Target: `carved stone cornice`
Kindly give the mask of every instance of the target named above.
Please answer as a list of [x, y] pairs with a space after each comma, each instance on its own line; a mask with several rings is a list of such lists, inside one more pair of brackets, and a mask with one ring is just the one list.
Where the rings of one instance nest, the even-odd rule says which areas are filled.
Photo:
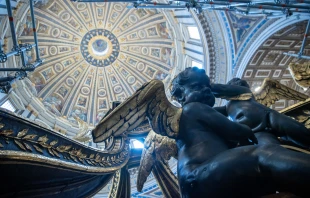
[[215, 48], [213, 35], [209, 23], [208, 25], [208, 21], [204, 13], [202, 13], [198, 15], [198, 18], [201, 24], [203, 29], [204, 35], [207, 41], [207, 45], [209, 56], [206, 58], [209, 58], [210, 68], [209, 73], [210, 71], [209, 75], [211, 82], [213, 82], [215, 81], [216, 69], [216, 52]]

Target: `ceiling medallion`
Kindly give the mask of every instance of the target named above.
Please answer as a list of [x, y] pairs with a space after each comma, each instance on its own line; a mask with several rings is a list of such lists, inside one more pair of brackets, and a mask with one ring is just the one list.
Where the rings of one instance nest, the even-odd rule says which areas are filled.
[[119, 54], [119, 49], [120, 49], [118, 40], [117, 39], [114, 34], [107, 30], [103, 29], [97, 29], [89, 31], [85, 34], [81, 42], [80, 48], [83, 56], [86, 61], [90, 64], [94, 66], [101, 67], [107, 66], [114, 62], [117, 58]]

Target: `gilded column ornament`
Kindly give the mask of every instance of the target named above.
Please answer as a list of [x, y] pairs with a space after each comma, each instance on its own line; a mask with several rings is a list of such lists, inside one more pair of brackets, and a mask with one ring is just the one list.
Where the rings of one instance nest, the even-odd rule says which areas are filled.
[[130, 176], [127, 167], [123, 167], [123, 168], [117, 171], [116, 172], [113, 178], [113, 181], [110, 192], [108, 196], [110, 198], [130, 198], [131, 193]]

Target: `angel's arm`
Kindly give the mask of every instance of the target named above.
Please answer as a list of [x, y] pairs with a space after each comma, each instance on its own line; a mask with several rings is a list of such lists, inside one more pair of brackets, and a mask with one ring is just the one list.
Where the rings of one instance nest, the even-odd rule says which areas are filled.
[[310, 132], [303, 124], [298, 122], [294, 120], [289, 117], [274, 111], [273, 111], [269, 114], [269, 118], [270, 125], [272, 129], [276, 136], [281, 137], [287, 140], [291, 141], [300, 146], [304, 148], [310, 148]]
[[217, 112], [217, 111], [210, 107], [206, 105], [199, 103], [189, 103], [183, 107], [183, 114], [181, 115], [184, 115], [189, 118], [196, 118], [199, 123], [203, 123], [206, 127], [210, 128], [217, 133], [222, 137], [228, 141], [234, 141], [239, 142], [244, 140], [248, 138], [248, 140], [249, 138], [252, 142], [257, 143], [257, 139], [255, 138], [254, 134], [250, 128], [248, 126], [233, 122], [228, 119], [223, 115]]
[[251, 93], [252, 93], [250, 89], [246, 87], [235, 85], [216, 84], [212, 84], [211, 87], [212, 93], [213, 93], [215, 97], [219, 98], [224, 97], [232, 97], [237, 96], [242, 94]]

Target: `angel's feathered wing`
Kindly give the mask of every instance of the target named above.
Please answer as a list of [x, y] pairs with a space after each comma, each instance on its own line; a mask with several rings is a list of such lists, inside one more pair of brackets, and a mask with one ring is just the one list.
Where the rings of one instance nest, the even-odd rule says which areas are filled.
[[176, 158], [178, 150], [176, 144], [175, 140], [167, 137], [156, 134], [154, 131], [150, 131], [150, 132], [146, 138], [144, 143], [144, 147], [141, 158], [138, 172], [137, 181], [137, 189], [140, 193], [143, 187], [143, 186], [151, 172], [155, 164], [155, 161], [166, 161], [170, 159], [172, 157]]
[[270, 79], [266, 78], [263, 83], [261, 87], [258, 91], [254, 93], [255, 99], [260, 103], [266, 106], [269, 106], [273, 104], [277, 101], [281, 99], [293, 100], [297, 100], [301, 101], [305, 100], [309, 97], [308, 96], [288, 87], [275, 80]]
[[176, 137], [178, 133], [179, 129], [179, 121], [182, 113], [182, 109], [174, 106], [169, 102], [165, 94], [164, 84], [158, 80], [153, 80], [145, 84], [130, 97], [125, 101], [117, 107], [109, 114], [101, 120], [97, 126], [92, 132], [94, 142], [101, 142], [110, 137], [111, 135], [116, 136], [120, 135], [126, 131], [133, 130], [147, 118], [148, 118], [152, 128], [155, 132], [164, 135], [171, 137]]

